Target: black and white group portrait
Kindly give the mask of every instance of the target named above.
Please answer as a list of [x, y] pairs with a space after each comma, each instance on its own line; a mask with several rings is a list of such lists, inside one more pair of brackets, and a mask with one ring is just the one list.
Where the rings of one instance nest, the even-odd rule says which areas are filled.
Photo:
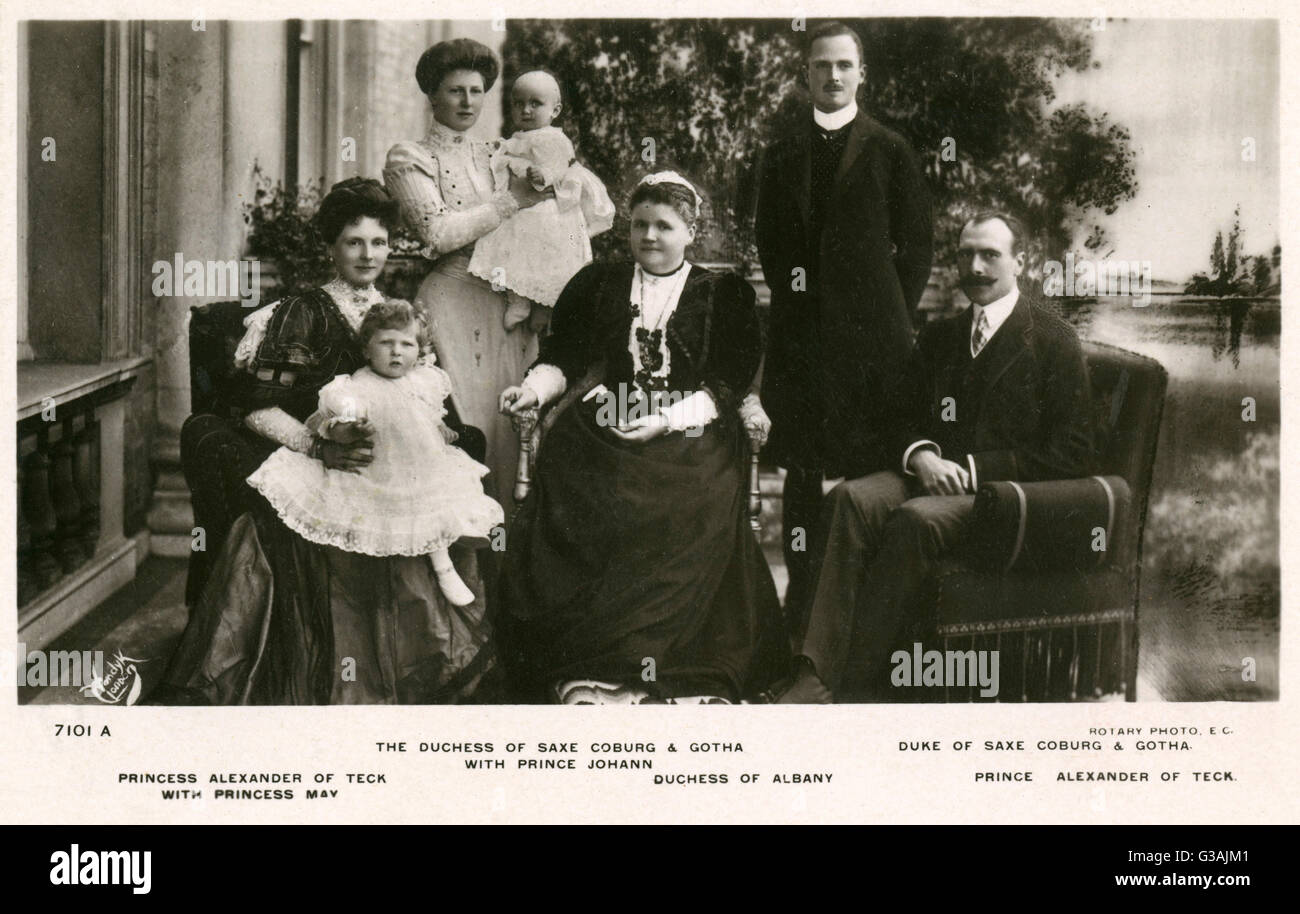
[[[1276, 700], [1279, 693], [1280, 34], [1274, 21], [1098, 18], [279, 20], [24, 21], [18, 24], [17, 628], [25, 653], [19, 702], [176, 705], [463, 704], [760, 704]], [[71, 677], [52, 657], [101, 657]]]

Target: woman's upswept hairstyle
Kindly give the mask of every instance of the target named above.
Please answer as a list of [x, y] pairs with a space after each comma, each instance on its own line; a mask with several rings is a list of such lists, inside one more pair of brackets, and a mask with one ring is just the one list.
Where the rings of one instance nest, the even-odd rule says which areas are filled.
[[459, 38], [441, 42], [430, 47], [421, 55], [416, 68], [416, 79], [421, 90], [426, 96], [436, 91], [447, 74], [457, 70], [473, 70], [479, 72], [483, 79], [485, 91], [491, 89], [499, 75], [500, 65], [492, 51], [480, 42], [469, 38]]
[[374, 179], [354, 177], [335, 184], [322, 201], [315, 217], [315, 223], [317, 230], [326, 244], [335, 243], [344, 228], [361, 218], [368, 217], [375, 218], [392, 234], [400, 225], [400, 205], [389, 196], [381, 183]]

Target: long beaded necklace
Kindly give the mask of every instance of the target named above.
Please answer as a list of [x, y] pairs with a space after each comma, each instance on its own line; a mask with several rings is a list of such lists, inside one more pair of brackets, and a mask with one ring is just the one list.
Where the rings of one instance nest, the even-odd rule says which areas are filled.
[[[648, 277], [656, 275], [641, 268], [640, 303], [632, 305], [632, 312], [638, 323], [635, 332], [641, 367], [636, 373], [635, 382], [643, 391], [667, 390], [668, 377], [654, 374], [662, 369], [664, 359], [662, 347], [664, 327], [671, 310], [666, 306], [662, 308], [653, 327], [647, 327], [645, 320], [645, 292]], [[672, 273], [654, 277], [660, 281], [667, 282], [676, 274], [676, 270]], [[684, 262], [677, 270], [685, 268]]]

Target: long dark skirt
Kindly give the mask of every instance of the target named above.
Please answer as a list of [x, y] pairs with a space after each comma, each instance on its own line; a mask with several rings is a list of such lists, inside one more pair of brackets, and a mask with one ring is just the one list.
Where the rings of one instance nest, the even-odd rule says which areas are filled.
[[542, 701], [557, 681], [579, 678], [631, 683], [659, 697], [714, 694], [735, 700], [764, 688], [787, 671], [790, 657], [773, 580], [746, 518], [743, 434], [737, 427], [712, 425], [696, 438], [673, 433], [641, 445], [625, 443], [595, 423], [596, 401], [569, 407], [548, 434], [539, 452], [535, 485], [508, 532], [501, 576], [501, 607], [496, 619], [498, 649], [516, 700]]
[[291, 704], [436, 703], [488, 699], [483, 678], [491, 682], [494, 660], [473, 549], [458, 544], [450, 550], [458, 571], [479, 598], [468, 607], [454, 607], [441, 596], [428, 556], [371, 557], [311, 543], [289, 530], [264, 500], [257, 498], [253, 509], [237, 518], [206, 583], [155, 700], [159, 703], [284, 705]]

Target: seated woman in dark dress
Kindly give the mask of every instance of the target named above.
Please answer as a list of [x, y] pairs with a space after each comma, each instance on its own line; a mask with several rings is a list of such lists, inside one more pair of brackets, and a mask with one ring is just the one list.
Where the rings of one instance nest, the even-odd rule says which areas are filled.
[[[376, 556], [310, 542], [289, 529], [262, 496], [251, 494], [251, 508], [234, 522], [201, 592], [155, 702], [164, 703], [247, 704], [426, 703], [464, 700], [493, 666], [473, 548], [452, 547], [453, 563], [476, 597], [469, 606], [454, 606], [442, 596], [428, 556]], [[316, 437], [303, 423], [316, 408], [322, 386], [367, 364], [357, 330], [370, 307], [384, 299], [374, 286], [387, 259], [389, 230], [397, 225], [398, 208], [376, 180], [351, 179], [334, 186], [321, 205], [316, 221], [339, 275], [320, 288], [281, 301], [251, 315], [234, 363], [243, 370], [227, 395], [247, 426], [265, 439], [267, 454], [277, 445], [300, 451], [337, 470], [367, 466], [384, 443], [382, 433], [357, 422], [358, 434], [347, 444]]]
[[[694, 236], [700, 200], [693, 186], [673, 172], [643, 178], [631, 197], [631, 248], [635, 263], [589, 264], [572, 278], [557, 301], [549, 334], [523, 383], [501, 393], [501, 410], [517, 415], [564, 398], [566, 405], [539, 449], [535, 484], [507, 536], [496, 618], [498, 650], [517, 701], [553, 701], [558, 682], [577, 679], [629, 685], [658, 698], [710, 695], [736, 700], [753, 695], [786, 672], [790, 656], [772, 578], [747, 521], [744, 469], [748, 446], [736, 411], [758, 368], [762, 347], [754, 292], [738, 275], [710, 272], [683, 259]], [[619, 409], [639, 397], [645, 406]]]

